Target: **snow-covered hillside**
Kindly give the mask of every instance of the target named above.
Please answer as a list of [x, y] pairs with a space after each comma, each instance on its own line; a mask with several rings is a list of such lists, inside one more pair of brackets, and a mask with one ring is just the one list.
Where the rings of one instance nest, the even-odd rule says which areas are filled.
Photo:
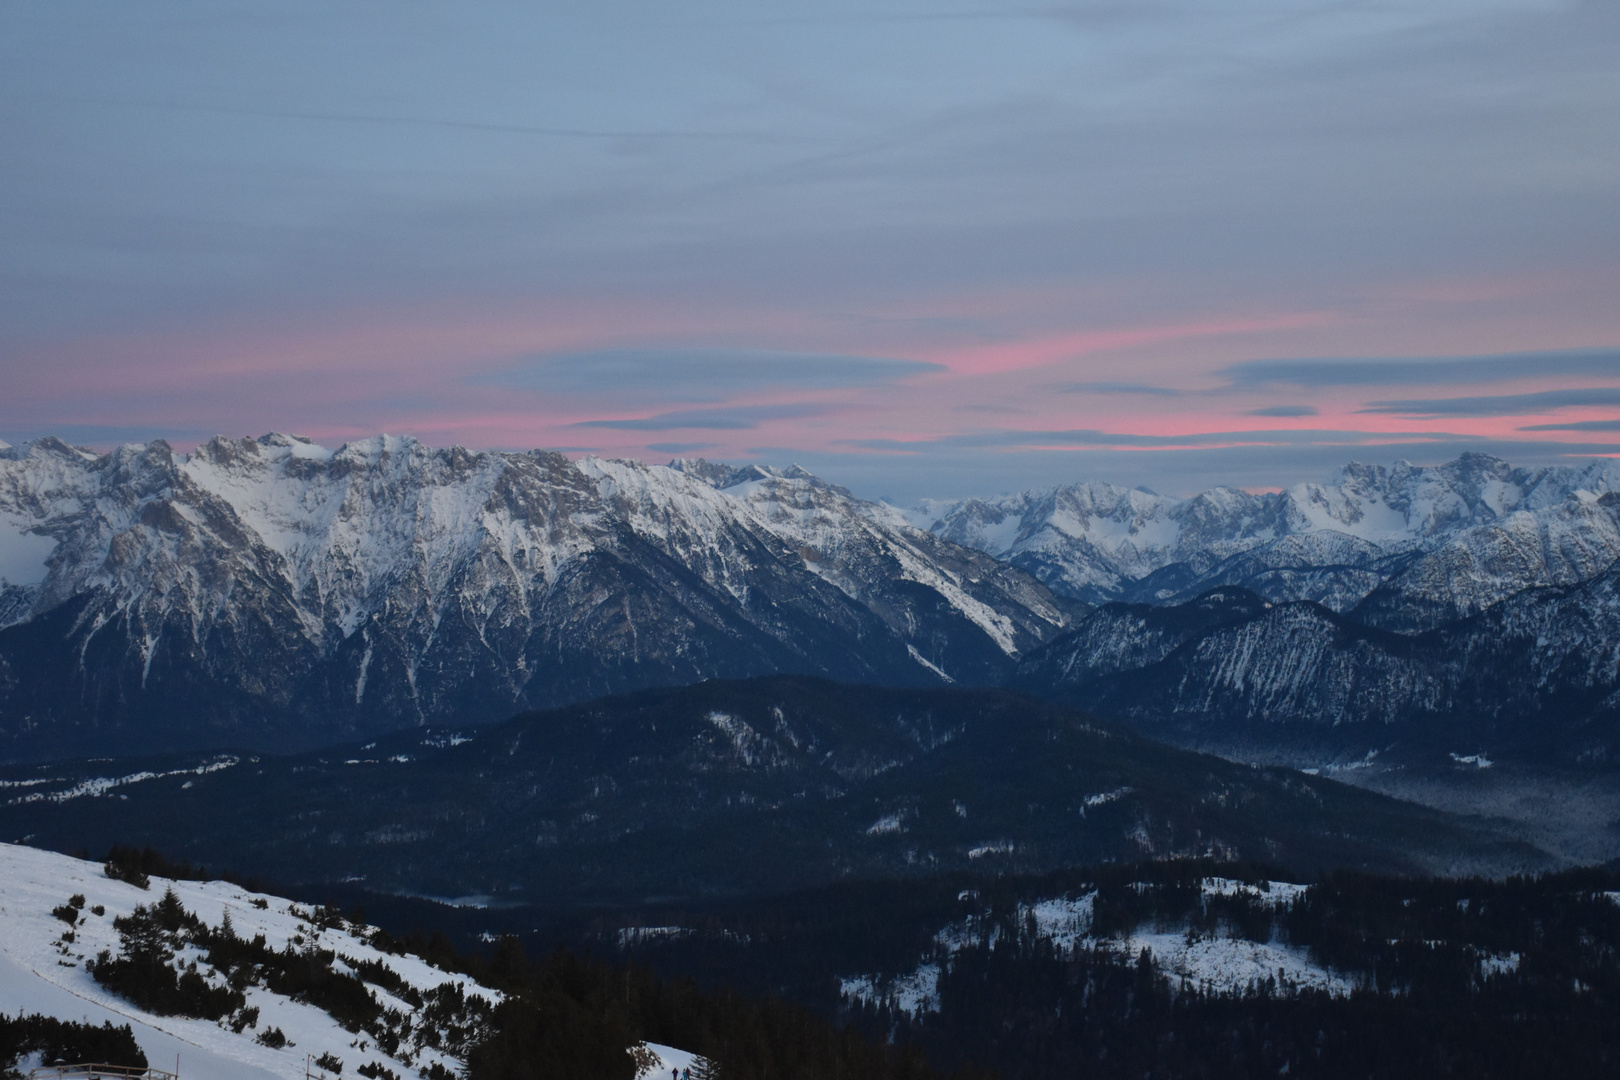
[[98, 456], [50, 438], [0, 452], [0, 738], [21, 741], [14, 754], [235, 745], [306, 745], [433, 720], [466, 722], [653, 685], [789, 671], [909, 685], [1000, 682], [1018, 654], [1057, 635], [1076, 610], [1017, 569], [908, 525], [901, 516], [797, 470], [722, 470], [697, 461], [668, 467], [540, 453], [478, 453], [383, 435], [330, 450], [290, 436], [213, 440], [182, 457], [160, 441]]
[[[294, 1080], [307, 1073], [330, 1080], [358, 1074], [376, 1080], [448, 1080], [465, 1072], [464, 1051], [483, 1036], [500, 992], [434, 967], [412, 955], [380, 950], [371, 943], [376, 930], [303, 905], [220, 881], [198, 882], [151, 877], [146, 888], [107, 876], [102, 865], [19, 845], [0, 844], [0, 1016], [37, 1014], [74, 1023], [128, 1025], [151, 1067], [207, 1080]], [[324, 1008], [271, 988], [274, 977], [238, 978], [244, 1000], [217, 1020], [154, 1014], [110, 990], [91, 973], [96, 962], [116, 962], [129, 943], [114, 922], [163, 906], [170, 890], [182, 910], [198, 917], [205, 933], [218, 934], [227, 919], [237, 940], [319, 967], [324, 964], [337, 974], [357, 977], [381, 1012], [376, 1020], [347, 1026]], [[176, 972], [194, 971], [216, 992], [234, 984], [210, 964], [210, 951], [181, 941], [169, 962]], [[631, 1049], [648, 1079], [702, 1060], [688, 1052], [652, 1043]]]
[[[170, 881], [152, 877], [148, 890], [106, 876], [101, 865], [18, 845], [0, 844], [0, 1014], [36, 1013], [74, 1022], [128, 1024], [153, 1067], [171, 1069], [178, 1059], [180, 1075], [226, 1080], [282, 1080], [303, 1074], [307, 1059], [343, 1062], [345, 1076], [374, 1065], [405, 1078], [459, 1072], [463, 1063], [441, 1047], [464, 1045], [501, 995], [462, 976], [443, 972], [412, 956], [382, 952], [368, 942], [370, 927], [332, 924], [308, 908], [222, 882]], [[332, 950], [338, 971], [366, 970], [370, 977], [366, 985], [379, 1004], [397, 1014], [391, 1030], [411, 1032], [387, 1052], [368, 1031], [350, 1032], [324, 1010], [255, 984], [244, 988], [245, 1005], [217, 1021], [150, 1014], [99, 984], [89, 970], [103, 950], [115, 959], [124, 946], [114, 920], [160, 902], [170, 888], [184, 908], [217, 931], [227, 914], [237, 936], [247, 942], [261, 935], [270, 951], [306, 954]], [[226, 986], [225, 979], [212, 971], [202, 950], [182, 945], [172, 960], [177, 969], [194, 964], [211, 986]], [[400, 996], [406, 986], [433, 1002], [456, 999], [467, 1005], [458, 1012], [427, 1009]], [[75, 914], [72, 926], [58, 912]]]
[[1216, 585], [1242, 585], [1274, 600], [1312, 599], [1344, 613], [1373, 596], [1360, 616], [1395, 630], [1423, 628], [1471, 614], [1530, 586], [1572, 584], [1593, 577], [1619, 558], [1620, 462], [1523, 470], [1484, 454], [1468, 454], [1438, 467], [1348, 465], [1322, 483], [1305, 483], [1262, 496], [1223, 487], [1184, 499], [1092, 482], [992, 499], [926, 504], [917, 517], [946, 539], [982, 549], [1029, 571], [1056, 590], [1089, 600], [1130, 599], [1157, 602], [1190, 598]]

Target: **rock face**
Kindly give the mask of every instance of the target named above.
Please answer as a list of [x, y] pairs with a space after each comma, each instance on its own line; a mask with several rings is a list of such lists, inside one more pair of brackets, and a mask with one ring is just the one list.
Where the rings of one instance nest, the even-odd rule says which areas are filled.
[[1024, 689], [1132, 720], [1163, 735], [1201, 745], [1285, 745], [1377, 749], [1396, 741], [1471, 752], [1483, 749], [1586, 764], [1610, 763], [1620, 757], [1620, 567], [1578, 585], [1526, 590], [1473, 616], [1418, 635], [1369, 628], [1309, 600], [1275, 604], [1239, 589], [1219, 589], [1192, 603], [1169, 608], [1119, 603], [1105, 605], [1083, 620], [1075, 631], [1024, 658], [1014, 681]]
[[216, 439], [182, 457], [160, 441], [99, 456], [52, 439], [0, 450], [0, 752], [9, 757], [231, 745], [283, 750], [429, 721], [474, 722], [637, 687], [788, 671], [903, 685], [1002, 682], [1021, 653], [1057, 635], [1081, 608], [990, 556], [911, 527], [897, 514], [799, 471], [731, 470], [696, 461], [661, 467], [544, 453], [479, 453], [381, 436], [333, 450], [274, 434], [257, 440]]
[[1265, 496], [1222, 488], [1182, 500], [1095, 482], [1047, 491], [923, 507], [933, 533], [994, 554], [1029, 572], [1059, 592], [1099, 604], [1113, 599], [1175, 604], [1222, 585], [1243, 586], [1273, 601], [1312, 600], [1365, 624], [1395, 630], [1425, 630], [1479, 611], [1528, 587], [1574, 584], [1596, 576], [1620, 558], [1620, 463], [1601, 462], [1582, 467], [1519, 469], [1488, 455], [1467, 454], [1441, 467], [1348, 465], [1323, 484], [1303, 484]]

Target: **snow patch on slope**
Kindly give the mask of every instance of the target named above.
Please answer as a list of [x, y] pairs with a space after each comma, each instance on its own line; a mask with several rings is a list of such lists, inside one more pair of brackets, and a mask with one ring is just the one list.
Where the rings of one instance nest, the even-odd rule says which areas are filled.
[[[1258, 942], [1232, 936], [1192, 936], [1185, 930], [1143, 929], [1111, 937], [1093, 936], [1096, 890], [1018, 903], [1013, 914], [1013, 933], [1024, 940], [1047, 941], [1057, 952], [1091, 948], [1114, 955], [1119, 963], [1132, 963], [1145, 949], [1163, 974], [1197, 992], [1255, 994], [1265, 983], [1344, 996], [1355, 988], [1352, 980], [1313, 961], [1307, 950], [1277, 942]], [[939, 1010], [940, 981], [962, 948], [996, 946], [1004, 927], [987, 912], [950, 923], [934, 934], [934, 949], [910, 972], [891, 976], [871, 974], [842, 978], [841, 993], [854, 1005], [887, 1005], [912, 1015]], [[1274, 908], [1285, 907], [1310, 887], [1286, 882], [1249, 883], [1212, 876], [1199, 883], [1204, 897], [1242, 897]], [[1481, 961], [1487, 973], [1509, 970], [1505, 957]]]
[[1354, 988], [1353, 982], [1313, 962], [1305, 949], [1237, 938], [1203, 938], [1190, 941], [1184, 932], [1174, 933], [1134, 933], [1117, 944], [1122, 957], [1133, 957], [1146, 948], [1163, 971], [1173, 979], [1184, 979], [1193, 989], [1218, 993], [1252, 993], [1269, 978], [1303, 989], [1323, 990], [1335, 996], [1347, 996]]
[[[98, 777], [86, 779], [60, 791], [33, 792], [8, 800], [9, 805], [37, 802], [65, 802], [76, 798], [104, 796], [115, 788], [160, 778], [187, 775], [204, 775], [232, 767], [239, 763], [240, 759], [233, 755], [224, 755], [217, 759], [194, 768], [170, 770], [162, 772], [143, 771], [120, 777]], [[55, 782], [43, 779], [15, 782], [0, 782], [0, 788], [12, 786], [33, 785]]]

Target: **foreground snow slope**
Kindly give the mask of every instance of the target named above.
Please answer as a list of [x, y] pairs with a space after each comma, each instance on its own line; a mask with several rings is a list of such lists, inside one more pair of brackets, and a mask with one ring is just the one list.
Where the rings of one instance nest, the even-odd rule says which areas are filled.
[[[373, 1062], [409, 1080], [436, 1064], [458, 1072], [462, 1063], [431, 1048], [402, 1047], [399, 1056], [386, 1055], [363, 1034], [350, 1033], [322, 1010], [275, 994], [260, 986], [248, 988], [248, 1005], [259, 1010], [257, 1025], [234, 1034], [224, 1023], [146, 1013], [98, 985], [85, 967], [103, 948], [116, 955], [121, 944], [112, 920], [158, 900], [171, 887], [184, 907], [215, 927], [228, 911], [238, 936], [248, 939], [262, 933], [272, 949], [313, 944], [360, 963], [381, 962], [416, 990], [427, 991], [446, 983], [458, 983], [464, 992], [494, 1002], [500, 995], [462, 976], [445, 973], [414, 957], [383, 953], [366, 943], [355, 928], [321, 930], [310, 922], [311, 912], [281, 898], [251, 892], [225, 882], [170, 881], [153, 877], [148, 890], [107, 878], [99, 864], [16, 845], [0, 844], [0, 1014], [38, 1013], [74, 1022], [129, 1024], [153, 1068], [173, 1069], [177, 1061], [181, 1075], [218, 1080], [287, 1080], [304, 1075], [306, 1060], [328, 1053], [345, 1063], [345, 1077]], [[77, 894], [86, 899], [70, 944], [62, 939], [69, 926], [51, 912]], [[289, 1043], [274, 1049], [255, 1040], [270, 1028], [281, 1029]], [[374, 986], [379, 1002], [413, 1016], [411, 1005]]]

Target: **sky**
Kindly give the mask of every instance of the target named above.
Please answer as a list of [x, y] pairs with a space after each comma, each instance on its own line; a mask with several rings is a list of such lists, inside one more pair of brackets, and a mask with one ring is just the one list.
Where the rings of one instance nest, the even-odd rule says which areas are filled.
[[1620, 452], [1620, 3], [1537, 0], [1227, 0], [1058, 4], [803, 2], [263, 3], [0, 1], [0, 440], [52, 434], [95, 448], [162, 437], [183, 450], [215, 434], [299, 433], [330, 445], [387, 430], [443, 445], [800, 464], [870, 497], [958, 497], [1097, 478], [1179, 494], [1223, 483], [1257, 490], [1320, 477], [1347, 461], [1439, 463], [1471, 449], [1538, 466]]

